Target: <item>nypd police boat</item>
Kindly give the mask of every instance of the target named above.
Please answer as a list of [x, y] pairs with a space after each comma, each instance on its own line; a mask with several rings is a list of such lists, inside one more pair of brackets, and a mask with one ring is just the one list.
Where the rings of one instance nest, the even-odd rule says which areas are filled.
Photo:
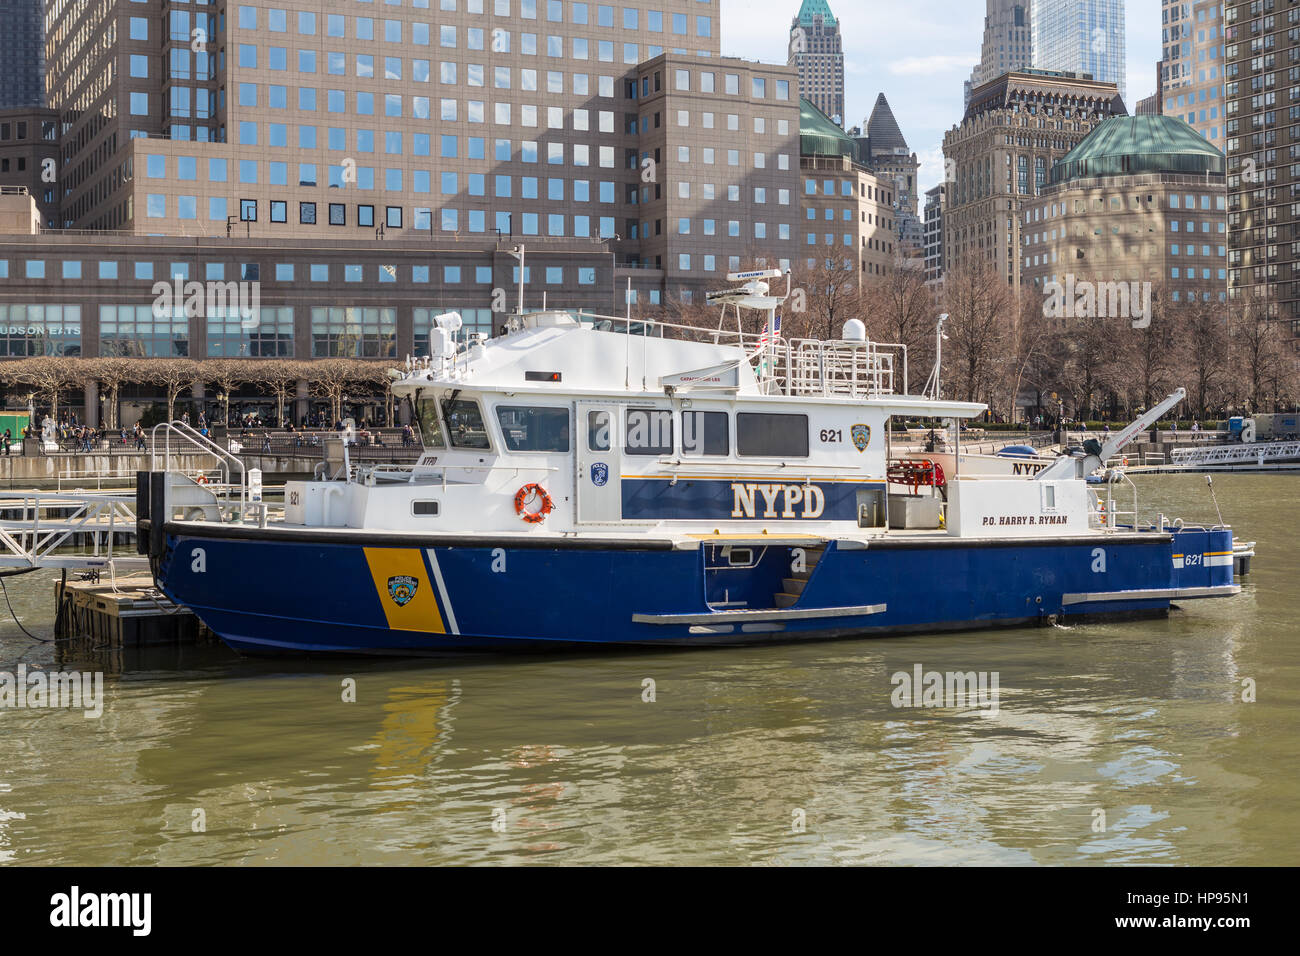
[[[1177, 601], [1235, 596], [1231, 529], [1190, 527], [1158, 516], [1142, 522], [1118, 486], [1091, 491], [1085, 477], [1181, 397], [1178, 392], [1102, 446], [1086, 448], [1030, 476], [945, 475], [942, 485], [893, 483], [892, 418], [972, 419], [985, 407], [940, 397], [937, 366], [925, 390], [912, 394], [905, 348], [870, 341], [854, 319], [837, 342], [782, 338], [777, 311], [786, 297], [769, 289], [781, 272], [732, 274], [739, 287], [709, 297], [723, 312], [716, 330], [553, 310], [512, 315], [501, 336], [458, 344], [459, 315], [441, 315], [431, 336], [431, 356], [391, 371], [393, 393], [410, 404], [424, 447], [414, 466], [355, 465], [341, 440], [314, 479], [285, 483], [283, 510], [268, 502], [239, 459], [179, 422], [157, 426], [153, 467], [138, 478], [138, 539], [166, 596], [193, 611], [230, 646], [244, 653], [420, 654], [551, 645], [689, 645], [838, 638], [1046, 623], [1082, 618], [1165, 615]], [[170, 466], [174, 450], [200, 444], [223, 462], [222, 477], [203, 485]]]

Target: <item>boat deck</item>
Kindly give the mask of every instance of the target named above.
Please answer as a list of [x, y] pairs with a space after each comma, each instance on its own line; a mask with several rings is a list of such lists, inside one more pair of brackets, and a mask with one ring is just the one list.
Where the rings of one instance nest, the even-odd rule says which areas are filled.
[[203, 537], [311, 540], [344, 544], [384, 541], [483, 546], [498, 544], [509, 546], [599, 549], [603, 547], [644, 547], [668, 550], [693, 550], [705, 545], [750, 547], [767, 546], [822, 548], [834, 541], [841, 550], [888, 546], [1030, 545], [1104, 537], [1109, 540], [1139, 537], [1148, 541], [1153, 531], [1134, 531], [1128, 528], [1094, 527], [1083, 533], [1006, 537], [960, 537], [941, 529], [900, 529], [812, 530], [801, 533], [738, 529], [710, 532], [650, 526], [619, 528], [590, 528], [577, 532], [550, 533], [537, 530], [474, 532], [447, 531], [443, 532], [308, 526], [273, 520], [261, 528], [237, 524], [179, 520], [166, 523], [169, 531]]

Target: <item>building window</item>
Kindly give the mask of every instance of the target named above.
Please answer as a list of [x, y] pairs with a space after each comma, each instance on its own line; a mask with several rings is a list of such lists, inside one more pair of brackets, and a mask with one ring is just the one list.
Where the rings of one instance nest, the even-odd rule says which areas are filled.
[[188, 320], [184, 314], [184, 304], [180, 303], [173, 306], [171, 313], [156, 315], [154, 305], [101, 305], [99, 314], [100, 326], [100, 355], [107, 356], [150, 357], [185, 357], [189, 355]]
[[[312, 357], [396, 358], [396, 310], [392, 308], [356, 307], [312, 307], [311, 313]], [[347, 269], [358, 268], [349, 265]]]
[[34, 356], [78, 356], [82, 354], [82, 338], [80, 306], [69, 304], [0, 304], [0, 357], [15, 358]]
[[265, 307], [254, 310], [220, 309], [206, 315], [206, 348], [209, 357], [258, 358], [292, 357], [294, 353], [294, 311], [292, 307]]

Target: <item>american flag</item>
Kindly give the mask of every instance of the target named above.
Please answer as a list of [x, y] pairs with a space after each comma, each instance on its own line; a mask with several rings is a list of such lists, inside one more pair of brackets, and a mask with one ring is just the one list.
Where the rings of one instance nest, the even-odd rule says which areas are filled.
[[778, 313], [774, 318], [772, 325], [772, 334], [769, 338], [769, 331], [766, 325], [761, 334], [759, 342], [759, 347], [764, 348], [770, 343], [780, 339], [781, 335], [781, 317]]

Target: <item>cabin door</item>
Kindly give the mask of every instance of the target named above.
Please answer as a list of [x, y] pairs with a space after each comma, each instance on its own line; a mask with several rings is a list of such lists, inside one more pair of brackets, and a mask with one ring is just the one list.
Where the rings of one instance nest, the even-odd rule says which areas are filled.
[[622, 520], [620, 421], [621, 408], [616, 404], [596, 402], [578, 402], [576, 408], [576, 479], [578, 523], [599, 523], [618, 522]]

